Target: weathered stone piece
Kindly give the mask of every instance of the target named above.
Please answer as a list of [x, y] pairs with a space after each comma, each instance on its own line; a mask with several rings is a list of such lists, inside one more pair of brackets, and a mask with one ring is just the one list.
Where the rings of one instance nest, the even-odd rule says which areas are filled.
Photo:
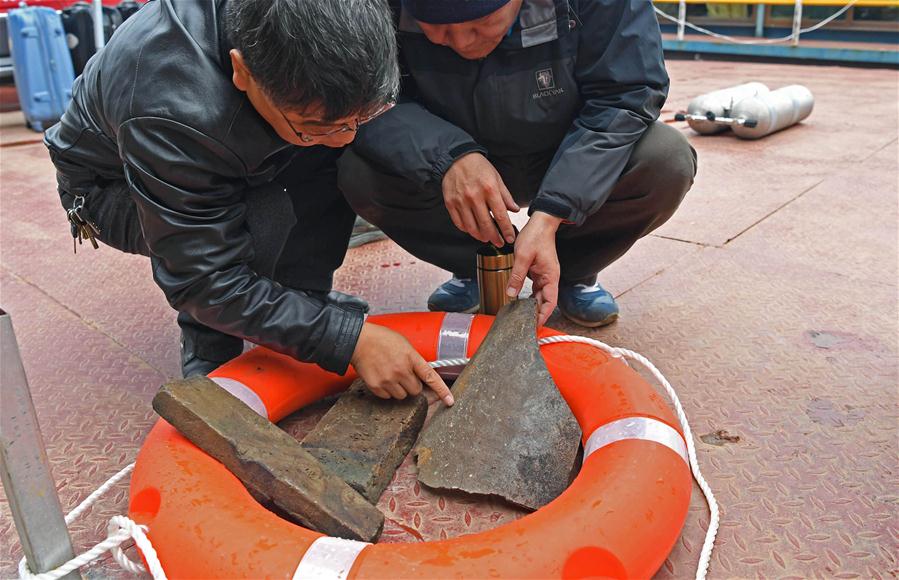
[[206, 377], [194, 377], [168, 383], [154, 396], [153, 409], [192, 442], [223, 464], [238, 477], [255, 497], [267, 500], [285, 515], [307, 527], [331, 535], [349, 539], [372, 541], [378, 537], [383, 527], [384, 518], [380, 511], [337, 476], [329, 472], [292, 437]]
[[361, 380], [357, 379], [302, 441], [302, 446], [326, 468], [340, 477], [372, 503], [376, 503], [391, 480], [394, 473], [413, 446], [427, 414], [427, 399], [422, 395], [399, 400], [383, 400], [370, 393]]
[[455, 406], [438, 411], [423, 432], [415, 449], [419, 469], [418, 480], [432, 488], [455, 489], [472, 493], [497, 495], [526, 508], [537, 509], [558, 496], [570, 483], [580, 441], [580, 428], [550, 375], [536, 341], [536, 300], [526, 298], [503, 307], [484, 341], [453, 387]]

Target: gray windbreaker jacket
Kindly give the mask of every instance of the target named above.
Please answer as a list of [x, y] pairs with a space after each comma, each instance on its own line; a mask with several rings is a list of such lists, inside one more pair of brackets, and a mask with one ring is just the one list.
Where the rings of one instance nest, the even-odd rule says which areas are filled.
[[634, 147], [646, 128], [657, 119], [670, 85], [663, 59], [660, 31], [650, 0], [524, 0], [518, 21], [494, 52], [479, 61], [465, 60], [449, 48], [430, 43], [413, 20], [397, 6], [401, 62], [404, 67], [402, 104], [361, 128], [353, 147], [360, 155], [426, 188], [440, 188], [443, 176], [454, 161], [468, 152], [479, 151], [490, 157], [530, 157], [540, 154], [555, 155], [529, 211], [543, 211], [579, 225], [602, 205], [623, 170]]

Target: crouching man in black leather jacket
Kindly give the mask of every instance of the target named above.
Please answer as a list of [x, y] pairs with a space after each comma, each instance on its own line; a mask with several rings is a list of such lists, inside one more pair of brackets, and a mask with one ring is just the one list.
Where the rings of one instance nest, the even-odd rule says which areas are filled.
[[364, 321], [365, 302], [331, 291], [332, 273], [342, 262], [355, 216], [337, 189], [335, 163], [342, 147], [352, 141], [359, 126], [391, 107], [399, 83], [391, 13], [380, 0], [155, 0], [122, 25], [105, 48], [92, 59], [73, 87], [73, 100], [62, 121], [46, 133], [45, 141], [58, 172], [59, 191], [65, 208], [84, 205], [79, 214], [97, 225], [100, 240], [118, 250], [149, 255], [155, 280], [178, 313], [182, 331], [182, 368], [184, 375], [205, 374], [241, 352], [244, 339], [342, 374], [351, 362], [376, 396], [401, 398], [420, 392], [423, 381], [448, 403], [453, 401], [445, 384], [401, 335]]

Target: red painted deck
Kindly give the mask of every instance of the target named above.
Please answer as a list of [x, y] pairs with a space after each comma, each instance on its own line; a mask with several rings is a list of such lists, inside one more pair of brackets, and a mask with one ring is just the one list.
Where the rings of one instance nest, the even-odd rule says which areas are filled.
[[[619, 297], [623, 317], [611, 328], [586, 333], [555, 316], [549, 324], [642, 352], [657, 364], [677, 388], [692, 424], [701, 465], [722, 506], [721, 531], [709, 575], [714, 578], [896, 578], [899, 507], [897, 290], [897, 200], [899, 196], [899, 151], [897, 147], [897, 72], [873, 69], [678, 61], [669, 63], [673, 84], [665, 119], [699, 93], [755, 79], [774, 88], [796, 82], [808, 85], [817, 99], [816, 109], [806, 123], [757, 142], [745, 142], [730, 136], [700, 137], [683, 128], [700, 154], [700, 170], [694, 187], [676, 217], [602, 274], [601, 280]], [[178, 372], [178, 335], [174, 315], [153, 283], [147, 261], [102, 248], [72, 254], [68, 228], [56, 197], [53, 171], [43, 147], [25, 130], [17, 113], [3, 113], [0, 124], [0, 303], [12, 316], [63, 505], [69, 509], [134, 457], [155, 417], [149, 403], [160, 383]], [[499, 524], [517, 514], [501, 504], [436, 495], [418, 486], [407, 462], [380, 503], [389, 519], [383, 541], [418, 541], [474, 531]], [[423, 309], [428, 291], [446, 274], [409, 256], [389, 241], [351, 251], [337, 278], [337, 288], [364, 296], [377, 312]], [[686, 578], [694, 573], [709, 514], [697, 488], [685, 532], [657, 577]], [[73, 529], [76, 546], [82, 549], [104, 537], [107, 518], [127, 510], [127, 487], [122, 484]], [[12, 577], [20, 551], [4, 497], [0, 496], [0, 577]], [[313, 425], [316, 411], [287, 420], [284, 427], [297, 434]], [[95, 576], [112, 575], [108, 562], [97, 566]]]

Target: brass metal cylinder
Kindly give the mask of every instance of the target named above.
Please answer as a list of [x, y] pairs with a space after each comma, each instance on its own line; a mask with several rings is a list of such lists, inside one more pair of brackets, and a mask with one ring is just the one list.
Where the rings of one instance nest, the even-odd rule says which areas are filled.
[[496, 315], [502, 307], [515, 299], [510, 297], [506, 293], [514, 261], [513, 244], [507, 244], [502, 248], [497, 248], [491, 244], [485, 244], [478, 249], [477, 256], [477, 274], [480, 299], [480, 313], [485, 314]]

